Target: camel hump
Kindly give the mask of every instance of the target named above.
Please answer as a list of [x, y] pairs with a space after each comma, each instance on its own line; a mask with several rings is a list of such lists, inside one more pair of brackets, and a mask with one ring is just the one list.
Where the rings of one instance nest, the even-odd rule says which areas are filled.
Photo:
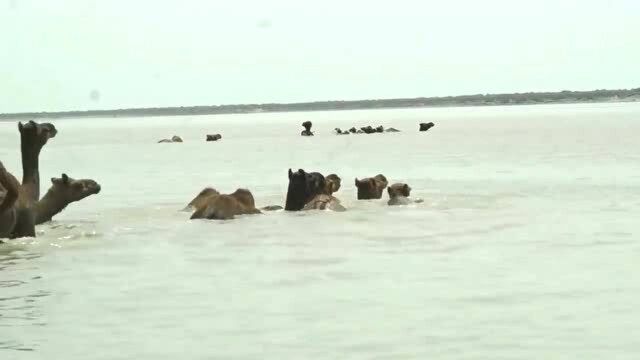
[[187, 211], [192, 210], [196, 208], [202, 207], [206, 202], [207, 198], [213, 196], [221, 194], [215, 189], [210, 187], [207, 187], [201, 190], [197, 196], [193, 198], [183, 210], [183, 211]]
[[192, 214], [191, 219], [204, 219], [227, 220], [234, 219], [235, 215], [254, 214], [262, 213], [254, 207], [254, 198], [249, 190], [240, 188], [231, 194], [217, 194], [208, 195], [201, 200], [194, 203], [196, 211]]

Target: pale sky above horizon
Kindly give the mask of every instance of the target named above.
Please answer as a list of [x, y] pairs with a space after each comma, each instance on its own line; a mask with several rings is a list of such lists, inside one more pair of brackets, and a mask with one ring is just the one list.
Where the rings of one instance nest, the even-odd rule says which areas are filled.
[[640, 87], [640, 0], [549, 0], [524, 1], [490, 0], [413, 0], [379, 1], [334, 0], [312, 1], [288, 0], [193, 0], [171, 1], [131, 0], [0, 0], [0, 112], [48, 111], [279, 102], [433, 96], [509, 92], [611, 89]]

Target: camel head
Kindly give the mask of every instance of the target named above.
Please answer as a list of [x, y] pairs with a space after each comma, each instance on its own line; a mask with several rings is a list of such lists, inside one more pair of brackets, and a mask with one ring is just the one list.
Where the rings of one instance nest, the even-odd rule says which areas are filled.
[[307, 202], [317, 195], [323, 192], [325, 188], [325, 177], [319, 173], [315, 172], [308, 173], [301, 169], [296, 172], [292, 172], [289, 168], [289, 183], [284, 210], [293, 211], [301, 210]]
[[59, 197], [69, 203], [81, 200], [91, 195], [98, 194], [102, 187], [95, 181], [91, 179], [78, 179], [78, 180], [68, 177], [68, 175], [63, 173], [61, 178], [51, 178], [52, 186], [49, 191], [54, 193]]
[[385, 176], [381, 174], [379, 174], [372, 178], [367, 178], [360, 180], [356, 178], [355, 180], [355, 184], [357, 188], [357, 197], [359, 200], [374, 199], [380, 199], [384, 190], [387, 186], [388, 182]]
[[390, 198], [401, 196], [405, 197], [409, 197], [411, 189], [409, 185], [405, 183], [396, 183], [386, 188]]
[[330, 174], [325, 177], [325, 187], [324, 194], [329, 195], [331, 195], [339, 190], [341, 186], [341, 179], [338, 175], [334, 174]]
[[24, 145], [30, 146], [34, 146], [40, 149], [46, 144], [48, 140], [55, 137], [57, 133], [57, 131], [54, 125], [50, 123], [37, 123], [33, 121], [30, 121], [26, 123], [19, 122], [18, 127], [21, 135], [21, 139]]

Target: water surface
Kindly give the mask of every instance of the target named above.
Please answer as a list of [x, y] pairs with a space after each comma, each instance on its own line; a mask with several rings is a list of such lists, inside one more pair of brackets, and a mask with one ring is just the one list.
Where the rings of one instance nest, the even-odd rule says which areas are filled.
[[[433, 359], [637, 359], [640, 353], [638, 258], [638, 215], [640, 211], [640, 104], [588, 104], [570, 105], [325, 112], [124, 119], [66, 119], [53, 121], [59, 132], [41, 154], [42, 193], [62, 171], [75, 178], [93, 178], [102, 184], [102, 193], [71, 205], [50, 224], [39, 226], [37, 239], [20, 239], [0, 248], [0, 358], [5, 359]], [[226, 193], [243, 186], [252, 190], [259, 206], [284, 203], [288, 168], [340, 174], [344, 184], [338, 194], [348, 212], [271, 213], [224, 222], [192, 221], [180, 209], [204, 186], [211, 185]], [[387, 207], [385, 201], [356, 201], [353, 179], [384, 173], [392, 182], [407, 182], [425, 203], [402, 207]], [[0, 123], [0, 158], [8, 169], [20, 177], [19, 140], [16, 123]], [[394, 126], [403, 132], [371, 135], [335, 136], [333, 127]], [[298, 135], [303, 121], [313, 120], [316, 137], [307, 138]], [[427, 133], [417, 133], [418, 123], [430, 120], [438, 125]], [[181, 135], [183, 144], [156, 144], [158, 139]], [[206, 133], [222, 133], [222, 142], [205, 143]]]

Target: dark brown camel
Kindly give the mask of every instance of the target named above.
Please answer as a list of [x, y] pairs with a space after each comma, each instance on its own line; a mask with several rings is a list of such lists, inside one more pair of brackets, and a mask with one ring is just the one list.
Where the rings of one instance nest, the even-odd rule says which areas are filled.
[[55, 137], [57, 132], [56, 128], [51, 123], [43, 123], [39, 124], [32, 121], [25, 124], [19, 123], [18, 126], [21, 137], [21, 149], [23, 173], [22, 184], [23, 189], [30, 200], [38, 201], [40, 197], [39, 156], [42, 149], [49, 139]]
[[[322, 174], [315, 172], [308, 173], [301, 169], [294, 173], [290, 168], [288, 173], [289, 183], [286, 199], [285, 210], [289, 211], [293, 211], [317, 209], [328, 209], [336, 211], [345, 211], [346, 209], [341, 205], [339, 200], [327, 192], [326, 179]], [[338, 178], [337, 175], [331, 174]]]
[[15, 204], [19, 195], [20, 185], [16, 178], [5, 169], [1, 161], [0, 164], [0, 189], [4, 196], [0, 200], [0, 239], [10, 237], [16, 222], [16, 211]]
[[39, 154], [48, 140], [56, 136], [57, 131], [53, 125], [49, 123], [38, 124], [32, 121], [25, 124], [19, 123], [18, 127], [21, 137], [21, 147], [23, 174], [23, 182], [17, 186], [17, 199], [13, 200], [13, 204], [10, 208], [11, 199], [15, 193], [17, 180], [5, 170], [2, 171], [2, 186], [7, 191], [1, 207], [5, 209], [1, 215], [0, 225], [2, 236], [13, 238], [24, 237], [35, 237], [36, 214], [35, 207], [38, 201], [40, 192], [39, 165]]
[[432, 122], [428, 122], [430, 123], [420, 123], [419, 126], [419, 131], [422, 132], [427, 131], [436, 125]]
[[50, 123], [43, 123], [39, 124], [31, 121], [25, 124], [19, 123], [18, 127], [21, 135], [21, 147], [23, 174], [23, 178], [16, 204], [16, 222], [10, 238], [29, 237], [35, 237], [35, 224], [36, 219], [35, 206], [40, 196], [39, 156], [42, 149], [48, 140], [56, 136], [57, 132], [56, 128]]
[[384, 190], [387, 186], [388, 182], [385, 176], [381, 174], [379, 174], [374, 177], [370, 178], [365, 178], [361, 180], [355, 179], [355, 184], [357, 188], [357, 196], [358, 200], [380, 199]]

